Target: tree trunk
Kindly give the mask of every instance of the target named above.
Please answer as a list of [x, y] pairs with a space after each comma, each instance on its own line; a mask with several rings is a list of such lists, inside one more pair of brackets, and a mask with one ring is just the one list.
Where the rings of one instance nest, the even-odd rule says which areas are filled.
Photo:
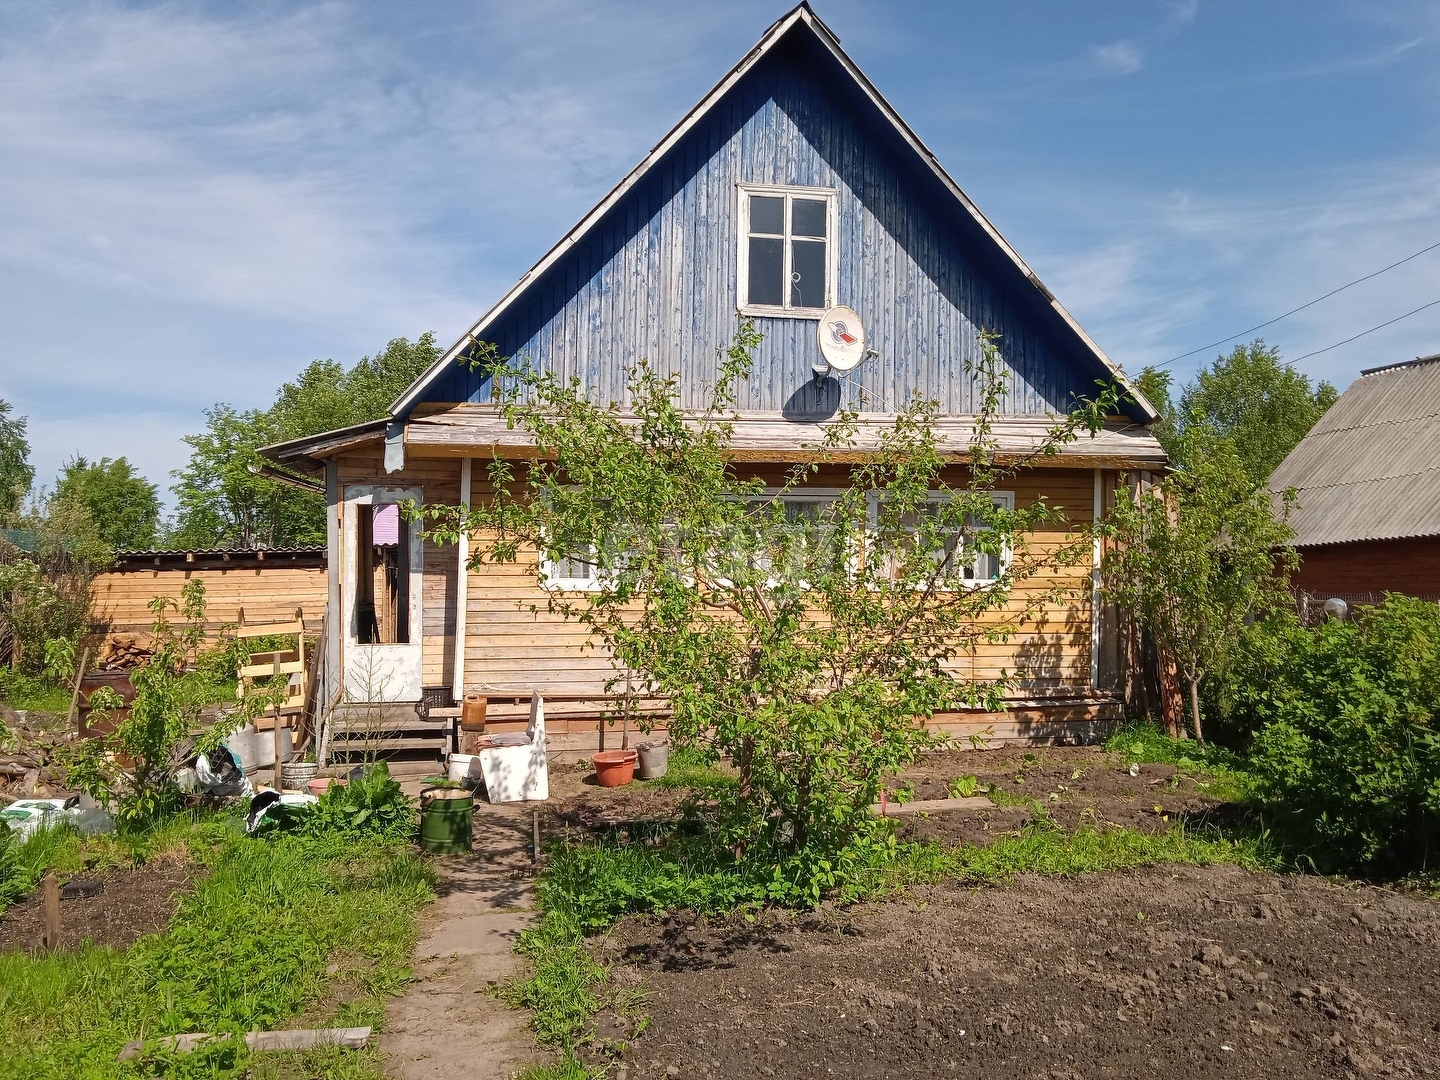
[[1199, 697], [1199, 678], [1190, 678], [1189, 682], [1191, 711], [1193, 728], [1197, 744], [1204, 745]]

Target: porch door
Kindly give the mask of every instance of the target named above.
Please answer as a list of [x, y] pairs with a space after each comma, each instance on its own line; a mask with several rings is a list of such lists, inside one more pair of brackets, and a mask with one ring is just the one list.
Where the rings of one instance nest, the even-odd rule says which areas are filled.
[[347, 702], [417, 702], [422, 697], [423, 555], [419, 522], [405, 521], [399, 503], [422, 500], [421, 489], [355, 485], [344, 491], [342, 588], [343, 664]]

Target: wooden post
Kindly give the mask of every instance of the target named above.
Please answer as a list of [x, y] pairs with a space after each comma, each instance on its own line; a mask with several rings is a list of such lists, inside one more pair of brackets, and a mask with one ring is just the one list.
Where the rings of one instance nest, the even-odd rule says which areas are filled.
[[533, 857], [533, 861], [538, 864], [540, 857], [541, 846], [540, 827], [540, 819], [539, 810], [532, 811], [532, 839], [533, 845], [532, 849]]
[[60, 914], [60, 889], [55, 875], [52, 870], [44, 878], [43, 887], [45, 918], [45, 927], [42, 945], [47, 951], [54, 951], [59, 945], [61, 919]]
[[[283, 791], [281, 752], [282, 742], [281, 723], [282, 719], [280, 705], [273, 705], [274, 719], [274, 725], [272, 731], [274, 752], [273, 785], [276, 791]], [[273, 667], [274, 679], [279, 679], [281, 664], [279, 651], [274, 654]]]
[[91, 650], [86, 646], [82, 650], [77, 664], [67, 720], [67, 728], [78, 730], [78, 698], [85, 668]]

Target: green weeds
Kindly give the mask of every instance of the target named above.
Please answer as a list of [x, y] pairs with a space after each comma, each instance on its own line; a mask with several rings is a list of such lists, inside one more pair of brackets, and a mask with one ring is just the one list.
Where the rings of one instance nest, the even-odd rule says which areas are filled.
[[676, 749], [671, 753], [666, 774], [650, 783], [662, 789], [680, 789], [689, 790], [702, 797], [711, 797], [733, 789], [737, 783], [736, 775], [719, 767], [698, 750], [686, 747]]
[[1043, 817], [1014, 835], [1001, 837], [982, 847], [970, 844], [947, 850], [931, 844], [907, 846], [886, 883], [891, 887], [949, 879], [967, 885], [998, 883], [1023, 873], [1069, 876], [1169, 863], [1203, 866], [1229, 862], [1251, 869], [1276, 869], [1279, 864], [1278, 854], [1269, 847], [1265, 837], [1228, 838], [1218, 831], [1191, 831], [1179, 824], [1162, 833], [1146, 833], [1127, 828], [1100, 829], [1087, 825], [1070, 834]]
[[[401, 987], [414, 943], [414, 911], [433, 897], [431, 869], [409, 848], [320, 841], [301, 837], [245, 838], [233, 821], [212, 820], [195, 823], [185, 839], [207, 873], [179, 907], [168, 929], [124, 951], [94, 947], [48, 955], [0, 954], [0, 1070], [0, 1077], [55, 1078], [69, 1077], [295, 1075], [379, 1075], [372, 1054], [355, 1054], [334, 1070], [307, 1072], [306, 1062], [326, 1055], [285, 1055], [255, 1064], [241, 1045], [227, 1041], [197, 1056], [148, 1055], [123, 1067], [114, 1058], [126, 1041], [189, 1031], [236, 1032], [271, 1027], [302, 1010], [346, 1024], [378, 1023], [385, 998]], [[343, 988], [348, 1005], [330, 1000]]]
[[1253, 799], [1254, 781], [1242, 758], [1232, 751], [1214, 744], [1201, 745], [1191, 740], [1172, 738], [1153, 723], [1143, 721], [1127, 725], [1106, 740], [1105, 750], [1119, 755], [1128, 763], [1155, 763], [1172, 765], [1180, 775], [1192, 777], [1208, 797], [1227, 803], [1246, 803]]

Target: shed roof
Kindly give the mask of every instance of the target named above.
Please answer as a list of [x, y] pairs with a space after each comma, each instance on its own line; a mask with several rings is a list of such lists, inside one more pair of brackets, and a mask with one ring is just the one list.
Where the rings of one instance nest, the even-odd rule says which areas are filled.
[[1440, 535], [1440, 353], [1399, 364], [1366, 369], [1277, 468], [1269, 484], [1275, 494], [1292, 487], [1298, 490], [1299, 508], [1291, 517], [1296, 546], [1305, 546]]

